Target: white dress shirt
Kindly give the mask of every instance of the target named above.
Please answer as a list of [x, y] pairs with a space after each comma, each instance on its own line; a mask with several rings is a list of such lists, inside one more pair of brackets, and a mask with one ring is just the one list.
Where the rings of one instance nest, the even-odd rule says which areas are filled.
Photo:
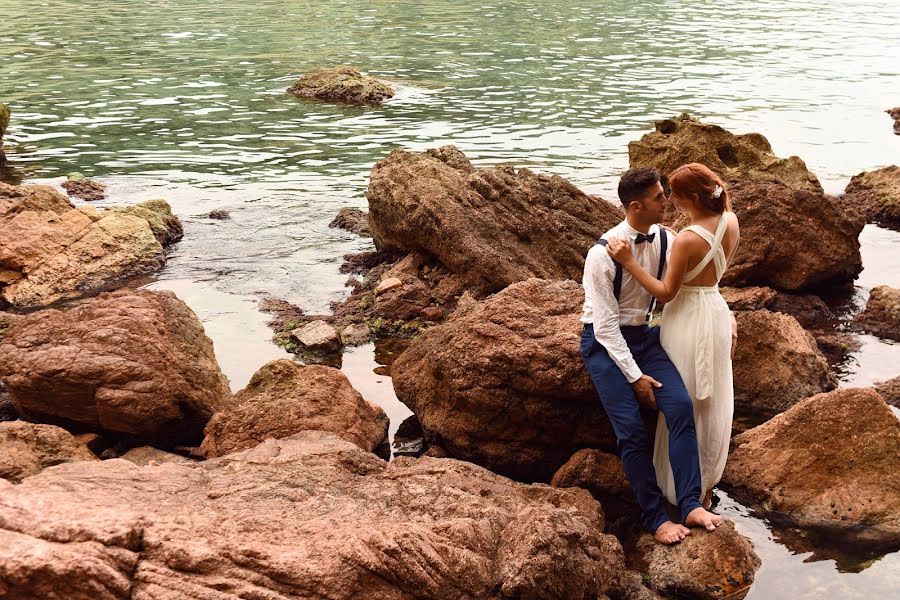
[[[585, 299], [581, 321], [593, 325], [595, 339], [607, 350], [610, 357], [623, 373], [630, 384], [642, 376], [642, 372], [636, 363], [624, 339], [620, 327], [646, 324], [652, 297], [624, 268], [619, 301], [614, 294], [615, 264], [604, 246], [597, 244], [588, 251], [583, 276]], [[655, 235], [653, 241], [633, 245], [634, 256], [643, 269], [655, 277], [658, 273], [661, 242], [660, 235], [667, 235], [667, 263], [675, 236], [654, 224], [647, 233]], [[629, 225], [626, 220], [604, 233], [602, 239], [618, 238], [630, 240], [633, 244], [639, 232]]]

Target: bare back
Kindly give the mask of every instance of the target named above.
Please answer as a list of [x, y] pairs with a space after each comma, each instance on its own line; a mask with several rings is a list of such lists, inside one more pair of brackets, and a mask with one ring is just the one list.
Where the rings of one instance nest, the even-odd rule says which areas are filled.
[[[710, 250], [709, 243], [693, 231], [687, 231], [680, 234], [689, 236], [687, 264], [686, 272], [688, 273], [700, 263]], [[729, 264], [739, 244], [740, 236], [739, 222], [735, 213], [728, 213], [728, 219], [725, 233], [722, 239], [722, 247], [727, 261]], [[684, 281], [684, 285], [697, 286], [712, 286], [718, 283], [715, 265], [711, 261], [691, 281]], [[714, 235], [722, 215], [709, 215], [692, 224], [699, 226]]]

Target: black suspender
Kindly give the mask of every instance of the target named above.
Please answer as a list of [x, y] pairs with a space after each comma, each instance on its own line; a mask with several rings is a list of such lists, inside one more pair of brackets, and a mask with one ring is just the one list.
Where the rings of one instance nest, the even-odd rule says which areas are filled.
[[[660, 255], [657, 279], [662, 280], [666, 264], [667, 250], [667, 246], [668, 242], [666, 232], [662, 227], [658, 227], [658, 232], [660, 239]], [[614, 297], [619, 302], [623, 278], [623, 266], [613, 259], [615, 270], [613, 285]], [[647, 316], [648, 323], [651, 320], [653, 311], [657, 300], [651, 294], [651, 300]], [[597, 242], [602, 246], [607, 247], [607, 240], [602, 238]]]
[[[613, 285], [614, 297], [618, 302], [620, 298], [623, 275], [623, 268], [620, 263], [609, 257], [613, 260], [615, 268], [615, 273]], [[597, 241], [599, 245], [606, 247], [608, 243], [606, 239], [601, 239]]]

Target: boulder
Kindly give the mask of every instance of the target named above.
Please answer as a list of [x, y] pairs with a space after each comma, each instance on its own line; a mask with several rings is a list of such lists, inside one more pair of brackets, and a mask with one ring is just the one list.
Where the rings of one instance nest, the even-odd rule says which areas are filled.
[[103, 294], [66, 312], [53, 309], [35, 312], [15, 320], [0, 340], [0, 375], [18, 411], [29, 420], [62, 424], [75, 430], [108, 433], [110, 437], [164, 448], [200, 440], [205, 425], [213, 413], [232, 404], [228, 383], [218, 367], [211, 342], [194, 313], [170, 291], [122, 290]]
[[872, 289], [864, 311], [855, 318], [856, 323], [865, 330], [883, 338], [900, 341], [900, 289], [884, 285]]
[[183, 237], [183, 228], [179, 219], [173, 215], [169, 204], [163, 199], [151, 199], [132, 206], [113, 208], [101, 214], [123, 214], [136, 216], [148, 222], [154, 235], [162, 246], [166, 246], [179, 240]]
[[893, 165], [873, 171], [861, 173], [853, 177], [845, 190], [845, 194], [842, 199], [843, 203], [854, 208], [863, 215], [868, 222], [884, 223], [890, 225], [900, 225], [900, 167]]
[[717, 125], [703, 123], [692, 118], [687, 114], [655, 123], [655, 131], [644, 135], [640, 140], [631, 142], [628, 146], [630, 168], [651, 167], [656, 169], [665, 177], [677, 167], [687, 163], [700, 162], [716, 172], [723, 180], [735, 179], [784, 183], [792, 188], [805, 190], [818, 194], [822, 193], [822, 186], [799, 157], [794, 156], [784, 159], [775, 156], [767, 139], [759, 133], [735, 135]]
[[420, 153], [397, 149], [373, 167], [368, 193], [370, 227], [376, 248], [386, 251], [417, 252], [435, 259], [463, 280], [467, 288], [480, 295], [497, 291], [515, 282], [535, 277], [547, 279], [580, 279], [587, 251], [604, 232], [622, 220], [622, 211], [608, 202], [585, 194], [561, 177], [536, 174], [529, 170], [503, 166], [475, 169], [461, 152], [452, 145]]
[[224, 209], [215, 209], [207, 214], [207, 218], [215, 220], [226, 220], [230, 219], [230, 212]]
[[9, 597], [51, 600], [92, 600], [99, 598], [323, 598], [335, 599], [468, 598], [601, 598], [617, 594], [625, 568], [622, 549], [615, 537], [602, 534], [602, 510], [586, 492], [518, 484], [474, 465], [451, 460], [399, 458], [389, 464], [345, 441], [321, 432], [306, 432], [285, 440], [270, 440], [248, 451], [197, 464], [139, 467], [123, 460], [63, 465], [15, 485], [0, 483], [0, 581]]
[[213, 416], [206, 428], [206, 436], [201, 446], [201, 453], [208, 457], [217, 457], [250, 448], [269, 438], [285, 438], [305, 430], [316, 430], [330, 432], [357, 445], [364, 450], [372, 452], [387, 441], [388, 418], [380, 407], [364, 400], [341, 371], [335, 368], [319, 365], [304, 366], [287, 359], [280, 359], [267, 364], [254, 374], [247, 386], [236, 394], [237, 406]]
[[0, 479], [5, 479], [16, 483], [51, 466], [67, 462], [97, 460], [96, 456], [64, 429], [51, 425], [37, 424], [20, 421], [0, 422]]
[[795, 189], [779, 183], [747, 181], [732, 181], [728, 186], [733, 210], [740, 219], [742, 240], [722, 280], [723, 285], [738, 286], [767, 286], [785, 291], [795, 292], [853, 281], [862, 269], [862, 265], [858, 238], [864, 224], [855, 213], [844, 211], [837, 199], [821, 193]]
[[781, 292], [768, 287], [747, 287], [743, 288], [725, 287], [720, 290], [729, 307], [734, 311], [751, 311], [765, 309], [794, 316], [804, 329], [819, 326], [829, 319], [833, 317], [833, 313], [821, 298], [812, 294], [798, 295]]
[[172, 228], [181, 226], [164, 201], [153, 201], [125, 209], [99, 212], [89, 205], [76, 209], [64, 196], [49, 186], [32, 185], [12, 186], [0, 183], [0, 303], [5, 302], [20, 308], [32, 308], [94, 292], [117, 280], [158, 270], [165, 264], [165, 253], [161, 241], [170, 240], [175, 234], [156, 230], [157, 223], [169, 223]]
[[572, 454], [583, 447], [615, 448], [615, 438], [596, 392], [584, 368], [578, 347], [583, 326], [579, 321], [583, 299], [582, 287], [575, 282], [532, 279], [514, 284], [483, 301], [462, 302], [444, 323], [426, 330], [392, 363], [391, 372], [396, 396], [418, 416], [429, 443], [441, 446], [452, 456], [480, 464], [496, 472], [524, 481], [547, 481]]
[[100, 200], [106, 197], [106, 185], [85, 177], [79, 173], [70, 173], [65, 181], [61, 185], [70, 197], [75, 197], [90, 201]]
[[288, 92], [300, 97], [332, 101], [338, 101], [361, 105], [370, 104], [380, 104], [385, 100], [394, 96], [395, 92], [391, 86], [375, 78], [364, 75], [354, 68], [345, 66], [313, 71], [304, 75], [288, 88]]
[[143, 447], [132, 448], [122, 455], [121, 458], [140, 466], [145, 466], [155, 464], [169, 463], [190, 464], [196, 462], [186, 457], [147, 446], [141, 446]]
[[341, 348], [341, 340], [337, 332], [331, 325], [324, 321], [313, 321], [295, 329], [290, 332], [290, 337], [305, 350], [329, 354], [339, 352]]
[[813, 337], [801, 327], [795, 318], [781, 313], [761, 310], [735, 313], [738, 326], [737, 346], [733, 362], [734, 391], [736, 412], [772, 414], [784, 411], [799, 401], [814, 394], [835, 388], [836, 381], [823, 354], [819, 350]]
[[890, 406], [900, 408], [900, 375], [891, 379], [877, 383], [874, 388]]
[[884, 111], [894, 120], [893, 129], [895, 134], [900, 135], [900, 106]]
[[697, 528], [692, 528], [692, 534], [678, 544], [667, 546], [657, 543], [650, 534], [644, 534], [637, 543], [637, 549], [644, 572], [648, 575], [650, 587], [660, 592], [683, 598], [702, 600], [735, 599], [744, 598], [749, 591], [761, 562], [749, 540], [736, 531], [733, 522], [725, 520], [721, 526], [712, 532]]
[[734, 438], [723, 481], [736, 498], [761, 510], [787, 519], [795, 526], [823, 530], [834, 539], [845, 536], [858, 544], [885, 545], [895, 550], [900, 548], [900, 434], [900, 421], [875, 390], [847, 388], [809, 397], [771, 420]]
[[362, 237], [371, 237], [368, 220], [368, 213], [360, 209], [356, 208], [345, 207], [340, 210], [335, 218], [329, 223], [329, 227], [343, 229]]

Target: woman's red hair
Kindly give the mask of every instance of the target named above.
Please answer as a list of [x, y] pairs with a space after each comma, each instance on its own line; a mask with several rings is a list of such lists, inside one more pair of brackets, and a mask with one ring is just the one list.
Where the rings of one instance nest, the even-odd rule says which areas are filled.
[[[719, 214], [730, 209], [729, 197], [724, 183], [718, 175], [701, 163], [688, 163], [673, 170], [668, 176], [668, 184], [673, 193], [679, 196], [689, 197], [696, 195], [698, 203], [708, 211]], [[717, 198], [715, 194], [717, 186], [722, 188]]]

